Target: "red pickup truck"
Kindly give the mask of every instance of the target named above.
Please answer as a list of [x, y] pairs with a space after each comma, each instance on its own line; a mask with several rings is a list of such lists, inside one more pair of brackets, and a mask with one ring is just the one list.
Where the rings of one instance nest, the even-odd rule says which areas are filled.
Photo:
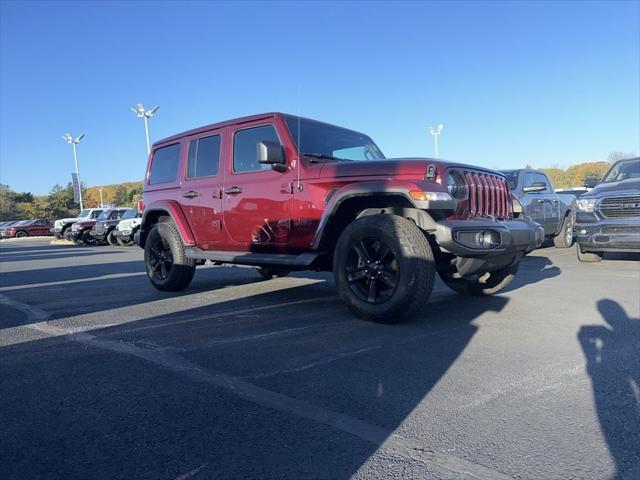
[[541, 225], [514, 216], [514, 199], [503, 174], [481, 168], [424, 158], [386, 159], [372, 139], [365, 134], [321, 122], [281, 113], [268, 113], [218, 123], [179, 134], [155, 143], [150, 156], [144, 183], [143, 202], [144, 214], [136, 242], [144, 249], [147, 274], [152, 284], [160, 290], [175, 291], [188, 287], [197, 265], [205, 261], [256, 266], [263, 277], [282, 276], [293, 270], [333, 271], [340, 296], [359, 317], [374, 321], [391, 323], [422, 309], [431, 293], [436, 272], [453, 290], [466, 295], [488, 295], [503, 289], [515, 275], [521, 255], [536, 248], [544, 238]]

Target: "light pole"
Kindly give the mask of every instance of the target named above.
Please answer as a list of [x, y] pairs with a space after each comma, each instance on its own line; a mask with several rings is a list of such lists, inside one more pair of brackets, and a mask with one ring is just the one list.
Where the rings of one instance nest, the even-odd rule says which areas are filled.
[[80, 211], [84, 210], [83, 209], [83, 205], [81, 185], [78, 162], [76, 147], [81, 141], [85, 136], [85, 134], [81, 134], [81, 135], [75, 138], [69, 133], [65, 133], [62, 137], [63, 140], [72, 145], [74, 160], [75, 164], [76, 174], [78, 181], [79, 195]]
[[437, 159], [439, 158], [438, 143], [438, 136], [440, 135], [443, 128], [443, 124], [438, 124], [437, 128], [429, 127], [429, 131], [434, 138], [435, 142], [435, 158]]
[[98, 187], [100, 200], [100, 207], [102, 208], [104, 207], [103, 200], [102, 192], [104, 187], [103, 186], [99, 186], [101, 187]]
[[148, 155], [150, 152], [150, 144], [149, 135], [148, 120], [156, 113], [159, 108], [159, 105], [149, 110], [145, 110], [144, 106], [138, 102], [135, 107], [131, 107], [131, 110], [136, 114], [138, 118], [143, 118], [145, 127], [146, 136], [146, 140]]

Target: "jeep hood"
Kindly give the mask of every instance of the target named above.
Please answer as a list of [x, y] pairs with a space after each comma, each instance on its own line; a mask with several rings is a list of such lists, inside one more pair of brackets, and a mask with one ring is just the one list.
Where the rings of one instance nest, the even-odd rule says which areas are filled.
[[637, 194], [640, 189], [640, 179], [632, 178], [634, 179], [628, 179], [616, 182], [604, 183], [599, 184], [590, 191], [579, 198], [586, 198], [603, 196], [614, 195]]
[[390, 177], [404, 175], [415, 177], [423, 179], [427, 170], [427, 166], [431, 164], [435, 165], [439, 174], [447, 167], [459, 167], [482, 171], [486, 171], [494, 174], [503, 175], [494, 171], [475, 166], [441, 161], [428, 158], [397, 158], [393, 159], [388, 159], [372, 161], [343, 161], [329, 162], [323, 165], [320, 174], [321, 178], [351, 177], [362, 176], [381, 176]]

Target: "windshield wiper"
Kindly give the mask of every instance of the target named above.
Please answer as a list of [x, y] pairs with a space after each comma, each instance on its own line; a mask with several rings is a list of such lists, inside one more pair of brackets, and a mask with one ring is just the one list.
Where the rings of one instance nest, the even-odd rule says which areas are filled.
[[328, 154], [314, 153], [302, 153], [303, 156], [312, 157], [316, 159], [322, 159], [338, 161], [345, 161], [346, 159], [341, 158], [333, 156]]

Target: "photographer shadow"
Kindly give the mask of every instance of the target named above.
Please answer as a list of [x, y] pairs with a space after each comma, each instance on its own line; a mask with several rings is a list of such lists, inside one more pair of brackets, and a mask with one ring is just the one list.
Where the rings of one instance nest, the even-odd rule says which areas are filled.
[[640, 479], [640, 318], [630, 318], [618, 303], [609, 299], [598, 300], [597, 307], [607, 325], [583, 326], [577, 335], [586, 358], [588, 375], [591, 377], [594, 399], [600, 424], [611, 455], [616, 464], [616, 479]]

